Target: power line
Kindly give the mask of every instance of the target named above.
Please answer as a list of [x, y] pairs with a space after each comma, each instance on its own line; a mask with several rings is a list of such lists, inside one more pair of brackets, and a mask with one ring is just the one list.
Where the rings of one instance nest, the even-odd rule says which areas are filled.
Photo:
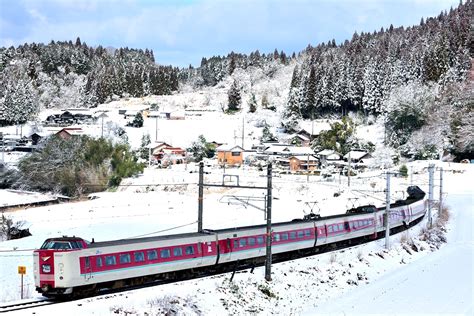
[[124, 239], [131, 239], [136, 238], [143, 237], [147, 236], [164, 232], [173, 230], [184, 227], [192, 225], [197, 223], [197, 221], [194, 221], [194, 222], [178, 226], [177, 226], [162, 230], [149, 233], [135, 236], [127, 238]]

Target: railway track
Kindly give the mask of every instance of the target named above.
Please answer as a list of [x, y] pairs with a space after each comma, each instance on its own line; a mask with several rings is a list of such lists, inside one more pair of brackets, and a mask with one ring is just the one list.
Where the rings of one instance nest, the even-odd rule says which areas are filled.
[[0, 307], [0, 313], [5, 313], [9, 312], [22, 310], [26, 309], [35, 308], [40, 306], [44, 306], [54, 304], [59, 302], [53, 300], [47, 299], [37, 299], [35, 300], [25, 300], [10, 304], [1, 304]]

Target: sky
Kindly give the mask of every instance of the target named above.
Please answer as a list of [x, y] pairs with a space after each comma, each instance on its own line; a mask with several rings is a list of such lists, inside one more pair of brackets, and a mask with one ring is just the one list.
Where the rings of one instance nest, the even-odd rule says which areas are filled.
[[162, 64], [171, 64], [175, 66], [199, 65], [202, 57], [210, 57], [216, 55], [226, 55], [231, 52], [249, 53], [258, 49], [262, 53], [273, 52], [275, 48], [289, 53], [302, 51], [308, 44], [315, 45], [334, 39], [339, 43], [351, 38], [354, 32], [367, 32], [389, 27], [417, 25], [423, 17], [436, 16], [442, 11], [458, 5], [460, 0], [182, 0], [0, 0], [0, 47], [16, 46], [26, 43], [70, 40], [74, 42], [77, 37], [91, 46], [142, 48], [153, 49], [156, 62]]

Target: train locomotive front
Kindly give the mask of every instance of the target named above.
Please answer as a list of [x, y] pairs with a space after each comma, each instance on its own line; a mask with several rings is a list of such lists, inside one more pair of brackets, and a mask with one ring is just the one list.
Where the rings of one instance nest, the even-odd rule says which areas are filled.
[[40, 249], [35, 250], [33, 254], [34, 258], [34, 275], [35, 287], [37, 291], [45, 296], [52, 296], [67, 295], [72, 293], [72, 288], [70, 282], [74, 272], [71, 265], [66, 261], [70, 260], [70, 254], [76, 253], [82, 249], [87, 248], [88, 242], [80, 238], [71, 237], [48, 238], [43, 244]]

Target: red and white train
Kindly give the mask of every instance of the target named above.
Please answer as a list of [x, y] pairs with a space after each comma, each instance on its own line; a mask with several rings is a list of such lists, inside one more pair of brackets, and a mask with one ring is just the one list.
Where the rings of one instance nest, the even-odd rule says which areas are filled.
[[[229, 265], [262, 263], [265, 257], [266, 225], [250, 226], [216, 230], [207, 230], [201, 233], [189, 233], [164, 236], [97, 242], [89, 242], [77, 237], [64, 237], [47, 239], [40, 249], [34, 251], [34, 275], [36, 290], [47, 297], [86, 296], [105, 288], [110, 289], [138, 285], [164, 279], [172, 279], [178, 276], [201, 275], [214, 271], [219, 271]], [[272, 253], [275, 258], [295, 253], [315, 253], [324, 246], [365, 238], [374, 238], [385, 230], [384, 215], [386, 209], [368, 206], [349, 211], [345, 214], [327, 217], [319, 217], [272, 224]], [[389, 217], [390, 227], [395, 229], [421, 219], [425, 214], [424, 192], [417, 187], [408, 187], [409, 197], [405, 200], [392, 204]]]

